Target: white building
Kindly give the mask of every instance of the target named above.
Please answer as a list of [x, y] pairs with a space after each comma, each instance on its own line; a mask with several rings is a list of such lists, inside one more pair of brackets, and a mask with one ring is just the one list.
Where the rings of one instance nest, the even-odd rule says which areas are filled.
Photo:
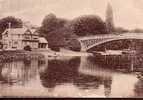
[[34, 30], [26, 28], [8, 28], [10, 29], [6, 29], [2, 34], [2, 38], [3, 48], [5, 50], [22, 50], [25, 48], [23, 47], [30, 46], [31, 48], [32, 49], [37, 49], [39, 44], [39, 38], [38, 33]]

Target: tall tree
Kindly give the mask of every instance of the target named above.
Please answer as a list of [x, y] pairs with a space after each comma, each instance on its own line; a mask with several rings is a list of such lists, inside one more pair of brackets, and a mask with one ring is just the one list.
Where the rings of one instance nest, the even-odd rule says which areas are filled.
[[113, 12], [111, 4], [108, 2], [107, 8], [106, 11], [106, 24], [108, 32], [112, 33], [113, 32], [115, 31], [114, 26], [113, 16]]
[[64, 32], [63, 28], [67, 21], [67, 20], [60, 18], [58, 18], [53, 14], [52, 13], [46, 16], [45, 17], [43, 20], [42, 24], [39, 30], [41, 36], [47, 37], [45, 38], [47, 39], [49, 43], [49, 47], [52, 48], [63, 46], [65, 43], [63, 33], [64, 33], [63, 30]]
[[13, 17], [14, 16], [10, 16], [0, 19], [0, 35], [3, 31], [4, 32], [5, 29], [9, 27], [9, 23], [11, 23], [11, 27], [14, 28], [21, 28], [23, 25], [23, 23], [21, 19]]
[[51, 13], [52, 14], [48, 14], [47, 17], [46, 15], [42, 22], [42, 24], [39, 30], [39, 33], [40, 31], [41, 35], [45, 35], [43, 36], [47, 37], [48, 40], [48, 34], [50, 34], [54, 31], [58, 30], [63, 27], [64, 27], [64, 26], [66, 22], [66, 20], [61, 18], [57, 18], [56, 15], [55, 15]]
[[70, 27], [73, 32], [74, 33], [79, 36], [92, 35], [101, 34], [105, 34], [107, 33], [106, 28], [106, 26], [102, 19], [98, 16], [94, 15], [83, 15], [85, 16], [81, 16], [77, 18], [76, 18], [72, 21], [71, 22]]

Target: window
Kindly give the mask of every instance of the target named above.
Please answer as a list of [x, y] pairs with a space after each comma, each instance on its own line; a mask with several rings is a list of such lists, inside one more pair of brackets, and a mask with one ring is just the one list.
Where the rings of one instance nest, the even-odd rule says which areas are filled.
[[16, 49], [18, 47], [13, 47], [11, 48]]
[[35, 37], [32, 39], [36, 39], [35, 40], [39, 38]]
[[18, 34], [18, 38], [20, 38], [20, 34]]
[[25, 39], [30, 39], [30, 35], [25, 35], [25, 37], [24, 35]]

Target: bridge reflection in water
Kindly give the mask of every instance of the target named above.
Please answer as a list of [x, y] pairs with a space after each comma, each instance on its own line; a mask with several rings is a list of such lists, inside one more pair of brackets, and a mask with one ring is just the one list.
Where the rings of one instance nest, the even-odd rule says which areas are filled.
[[86, 57], [74, 57], [69, 59], [68, 57], [49, 59], [44, 60], [46, 61], [30, 60], [9, 62], [1, 64], [0, 71], [0, 89], [3, 91], [0, 91], [0, 95], [5, 96], [29, 96], [56, 97], [143, 97], [143, 91], [142, 65], [141, 56], [143, 55], [136, 55], [134, 59], [135, 62], [132, 63], [132, 57], [126, 56], [118, 58], [119, 57], [107, 57], [101, 56], [101, 58], [100, 59], [94, 56]]

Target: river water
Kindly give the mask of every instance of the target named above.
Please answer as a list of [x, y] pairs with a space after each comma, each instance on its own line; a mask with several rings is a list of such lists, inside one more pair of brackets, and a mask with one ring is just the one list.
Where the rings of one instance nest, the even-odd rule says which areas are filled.
[[143, 60], [143, 56], [139, 55], [131, 56], [126, 55], [124, 56], [103, 56], [97, 57], [99, 56], [77, 57], [60, 57], [50, 58], [46, 57], [45, 61], [35, 60], [27, 60], [21, 61], [5, 62], [0, 64], [0, 96], [5, 97], [143, 97]]

